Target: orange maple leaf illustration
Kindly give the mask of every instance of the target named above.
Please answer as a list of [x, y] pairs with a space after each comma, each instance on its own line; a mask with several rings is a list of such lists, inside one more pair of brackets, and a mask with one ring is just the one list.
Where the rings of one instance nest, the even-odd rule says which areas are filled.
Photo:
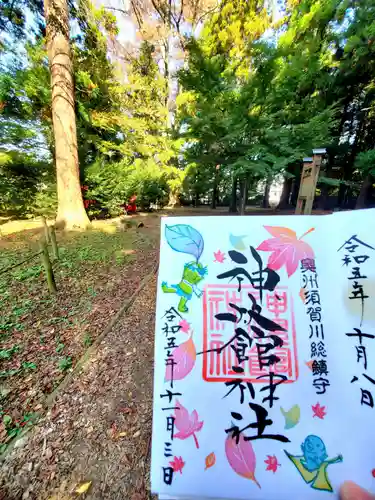
[[288, 228], [283, 227], [263, 226], [273, 237], [262, 242], [257, 248], [257, 250], [272, 252], [268, 260], [268, 268], [275, 270], [279, 270], [284, 264], [289, 278], [297, 269], [299, 262], [303, 259], [314, 259], [314, 252], [310, 245], [304, 241], [302, 241], [302, 238], [315, 229], [313, 228], [310, 229], [299, 238], [297, 238], [296, 232]]
[[314, 361], [312, 360], [305, 362], [306, 366], [312, 371], [312, 365]]
[[205, 460], [205, 470], [206, 470], [210, 468], [214, 465], [215, 465], [216, 461], [216, 457], [214, 452], [213, 452], [208, 455], [207, 456]]
[[325, 406], [321, 406], [319, 402], [315, 405], [312, 405], [313, 415], [313, 417], [317, 417], [323, 420], [327, 412], [325, 410], [326, 407]]

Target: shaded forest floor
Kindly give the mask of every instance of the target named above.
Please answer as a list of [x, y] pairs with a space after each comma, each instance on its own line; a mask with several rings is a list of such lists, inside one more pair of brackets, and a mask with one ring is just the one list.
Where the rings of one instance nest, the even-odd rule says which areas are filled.
[[[1, 360], [0, 399], [3, 424], [0, 433], [3, 445], [36, 420], [33, 431], [19, 438], [6, 455], [0, 470], [0, 499], [69, 499], [77, 496], [76, 489], [80, 483], [91, 483], [85, 497], [95, 499], [101, 498], [143, 500], [149, 498], [149, 461], [152, 407], [153, 347], [156, 276], [153, 272], [157, 263], [160, 219], [157, 214], [131, 219], [146, 226], [137, 230], [136, 225], [124, 229], [119, 220], [98, 223], [88, 232], [58, 235], [61, 258], [54, 266], [58, 291], [57, 296], [51, 298], [47, 292], [41, 267], [37, 261], [0, 276], [0, 304], [2, 315], [0, 322], [0, 354]], [[100, 344], [94, 348], [84, 366], [76, 372], [70, 384], [58, 391], [52, 407], [45, 405], [51, 393], [74, 367], [80, 357], [102, 332], [119, 309], [147, 275], [151, 276], [130, 307]], [[34, 250], [42, 229], [33, 228], [1, 237], [0, 245], [0, 270], [19, 261], [28, 248]], [[223, 215], [226, 211], [184, 209], [164, 212], [168, 215]], [[273, 211], [259, 211], [250, 213], [273, 215]]]
[[155, 286], [155, 277], [140, 293], [127, 313], [101, 343], [83, 370], [57, 399], [45, 419], [40, 423], [26, 442], [19, 441], [1, 468], [0, 487], [4, 499], [66, 499], [75, 498], [77, 485], [91, 482], [86, 498], [99, 499], [103, 498], [141, 500], [149, 498], [149, 458], [152, 412], [153, 345]]
[[53, 265], [58, 292], [55, 297], [50, 295], [46, 286], [43, 268], [38, 257], [23, 265], [4, 272], [3, 271], [38, 250], [38, 241], [44, 236], [41, 227], [1, 236], [0, 243], [0, 412], [2, 424], [0, 428], [1, 452], [5, 449], [10, 440], [44, 413], [45, 400], [58, 386], [61, 381], [74, 367], [79, 358], [103, 330], [125, 301], [136, 289], [144, 276], [148, 274], [155, 265], [158, 251], [158, 226], [153, 223], [137, 230], [135, 221], [130, 229], [119, 221], [107, 221], [94, 225], [92, 230], [80, 233], [57, 233], [60, 258]]

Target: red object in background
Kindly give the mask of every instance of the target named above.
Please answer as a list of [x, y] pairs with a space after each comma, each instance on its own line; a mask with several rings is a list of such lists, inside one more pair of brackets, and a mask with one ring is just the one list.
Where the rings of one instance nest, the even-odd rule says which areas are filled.
[[127, 215], [136, 213], [137, 207], [135, 202], [136, 202], [137, 197], [138, 196], [134, 195], [129, 199], [129, 202], [122, 205], [121, 206], [124, 210]]
[[91, 205], [95, 204], [97, 202], [94, 200], [88, 200], [84, 199], [83, 202], [85, 210], [86, 209]]
[[88, 186], [86, 185], [81, 185], [81, 189], [83, 200], [84, 208], [87, 209], [88, 209], [90, 205], [94, 205], [96, 202], [96, 200], [88, 199], [84, 199], [85, 194], [88, 190]]

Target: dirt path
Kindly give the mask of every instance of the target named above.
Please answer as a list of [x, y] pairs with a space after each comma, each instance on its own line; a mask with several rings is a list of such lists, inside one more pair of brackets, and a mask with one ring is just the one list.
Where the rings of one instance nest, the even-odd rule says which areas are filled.
[[127, 312], [99, 346], [82, 371], [59, 397], [51, 411], [26, 440], [21, 439], [2, 465], [0, 476], [0, 499], [69, 499], [78, 495], [73, 492], [79, 483], [93, 481], [85, 498], [96, 499], [104, 498], [141, 500], [149, 498], [149, 460], [152, 407], [153, 345], [156, 276], [143, 289]]

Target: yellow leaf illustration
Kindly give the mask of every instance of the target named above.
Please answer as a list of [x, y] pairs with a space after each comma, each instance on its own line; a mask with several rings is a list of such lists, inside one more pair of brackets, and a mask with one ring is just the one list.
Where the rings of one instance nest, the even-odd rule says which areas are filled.
[[76, 488], [75, 492], [79, 494], [80, 495], [86, 493], [89, 489], [92, 483], [92, 481], [90, 481], [88, 482], [82, 483], [81, 485]]

